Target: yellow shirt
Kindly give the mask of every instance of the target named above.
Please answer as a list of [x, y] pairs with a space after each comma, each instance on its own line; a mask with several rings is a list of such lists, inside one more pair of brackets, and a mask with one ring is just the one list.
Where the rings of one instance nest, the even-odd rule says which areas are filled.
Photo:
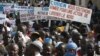
[[63, 27], [65, 26], [60, 26], [55, 29], [58, 31], [63, 32], [65, 28]]

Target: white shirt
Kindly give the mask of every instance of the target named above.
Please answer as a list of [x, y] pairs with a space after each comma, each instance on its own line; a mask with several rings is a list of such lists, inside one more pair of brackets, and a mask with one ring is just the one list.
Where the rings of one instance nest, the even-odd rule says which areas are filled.
[[42, 56], [39, 52], [35, 52], [35, 56]]
[[26, 43], [30, 40], [29, 36], [25, 35], [21, 32], [19, 32], [19, 33], [22, 38], [24, 43]]

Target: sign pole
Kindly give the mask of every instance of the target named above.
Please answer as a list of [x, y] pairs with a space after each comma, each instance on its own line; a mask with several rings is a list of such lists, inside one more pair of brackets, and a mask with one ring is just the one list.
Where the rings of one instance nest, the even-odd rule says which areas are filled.
[[65, 27], [65, 31], [68, 32], [70, 26], [69, 23], [65, 22], [67, 23]]
[[51, 20], [49, 20], [48, 27], [52, 26], [51, 25]]
[[39, 24], [38, 20], [36, 20], [36, 23]]

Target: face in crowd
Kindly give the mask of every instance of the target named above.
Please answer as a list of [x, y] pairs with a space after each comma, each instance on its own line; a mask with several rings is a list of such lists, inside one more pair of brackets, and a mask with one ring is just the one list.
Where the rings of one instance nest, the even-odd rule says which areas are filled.
[[8, 47], [8, 52], [9, 56], [18, 56], [18, 54], [19, 48], [17, 44], [10, 44]]

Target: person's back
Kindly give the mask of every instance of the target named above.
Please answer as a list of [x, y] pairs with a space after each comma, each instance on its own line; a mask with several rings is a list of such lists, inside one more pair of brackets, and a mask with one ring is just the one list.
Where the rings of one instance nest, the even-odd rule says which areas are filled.
[[87, 56], [94, 56], [94, 50], [93, 43], [89, 43], [87, 46]]

